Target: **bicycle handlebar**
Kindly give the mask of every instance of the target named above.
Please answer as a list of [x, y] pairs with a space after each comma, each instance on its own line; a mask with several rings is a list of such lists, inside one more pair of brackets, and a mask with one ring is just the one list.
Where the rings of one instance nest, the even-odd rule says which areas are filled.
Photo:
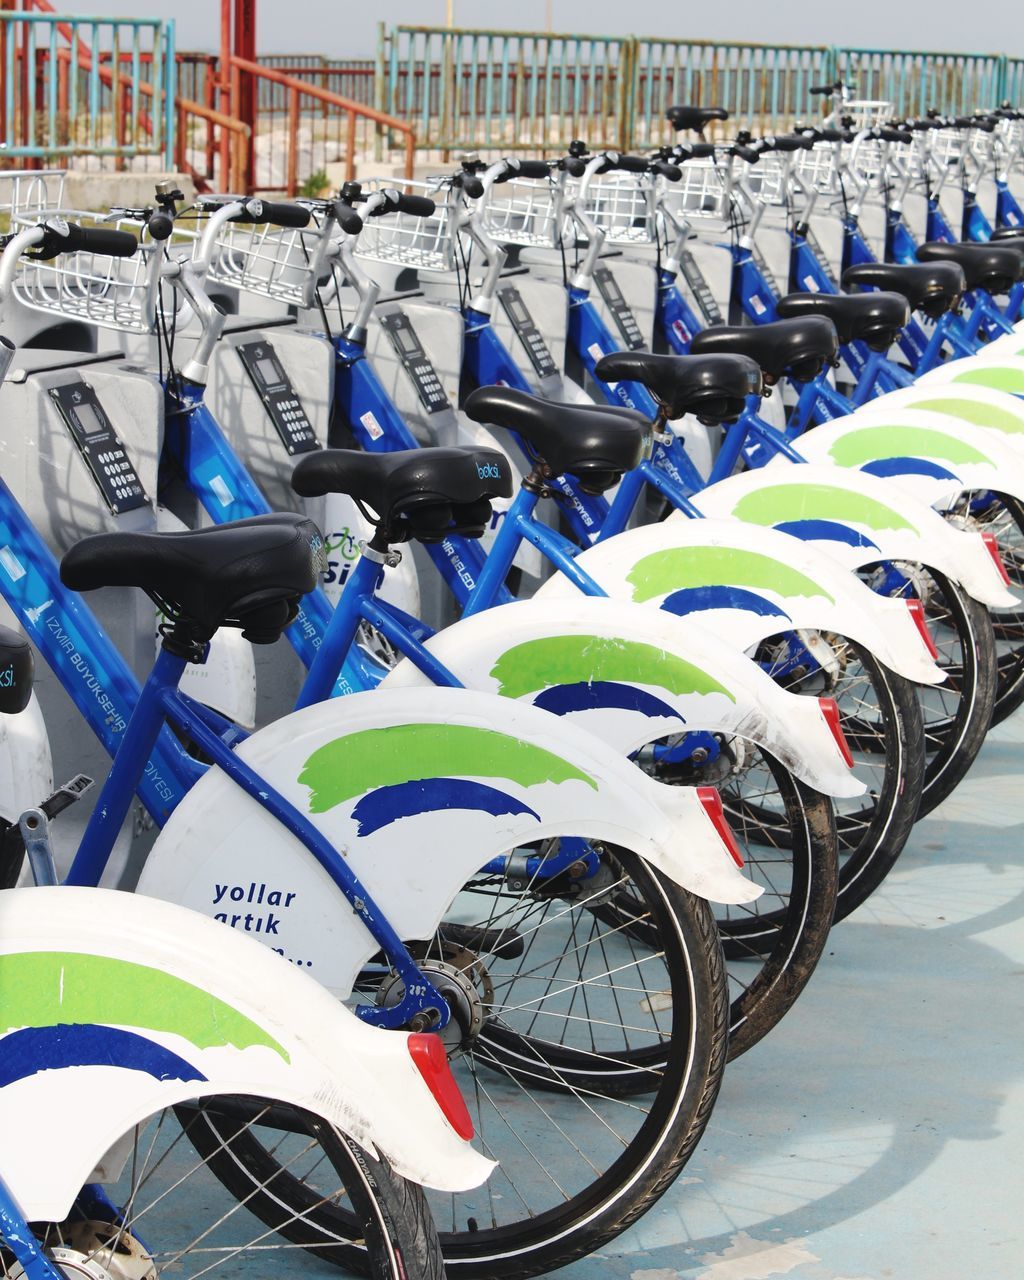
[[105, 254], [114, 257], [131, 257], [138, 251], [138, 241], [131, 233], [105, 228], [85, 228], [73, 223], [68, 223], [61, 219], [51, 219], [42, 225], [43, 237], [35, 248], [34, 256], [47, 261], [62, 254], [85, 252]]
[[641, 174], [649, 171], [650, 163], [645, 157], [614, 152], [606, 152], [603, 157], [604, 161], [602, 172], [621, 171]]
[[272, 202], [259, 199], [252, 199], [244, 202], [242, 211], [234, 217], [233, 221], [250, 224], [260, 224], [267, 223], [283, 228], [304, 228], [310, 223], [311, 211], [306, 207], [288, 202]]
[[682, 175], [681, 168], [676, 164], [661, 160], [650, 161], [649, 167], [650, 171], [659, 175], [671, 182], [679, 181]]

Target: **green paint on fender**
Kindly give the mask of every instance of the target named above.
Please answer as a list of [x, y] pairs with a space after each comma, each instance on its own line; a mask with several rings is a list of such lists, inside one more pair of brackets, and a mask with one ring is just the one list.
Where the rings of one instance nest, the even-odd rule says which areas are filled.
[[873, 529], [907, 529], [916, 534], [918, 529], [891, 507], [865, 495], [826, 485], [793, 483], [777, 485], [757, 490], [744, 496], [736, 505], [732, 513], [735, 517], [754, 524], [770, 526], [785, 522], [814, 519], [861, 524]]
[[524, 787], [579, 779], [597, 791], [595, 780], [563, 758], [538, 746], [496, 731], [471, 726], [420, 723], [399, 725], [362, 731], [334, 740], [317, 749], [306, 762], [298, 781], [310, 788], [310, 813], [322, 813], [347, 800], [385, 786], [441, 777], [490, 777], [510, 780]]
[[735, 702], [735, 697], [715, 678], [697, 666], [658, 647], [640, 642], [590, 635], [564, 635], [527, 641], [512, 648], [500, 657], [490, 673], [499, 683], [499, 694], [513, 698], [555, 685], [603, 681], [645, 684], [666, 689], [676, 694], [721, 694]]
[[284, 1047], [249, 1018], [205, 990], [164, 971], [128, 961], [90, 954], [40, 951], [0, 956], [0, 1035], [19, 1028], [89, 1023], [108, 1024], [179, 1035], [199, 1048], [266, 1046], [288, 1062], [290, 1058]]
[[943, 413], [980, 427], [998, 430], [1007, 434], [1018, 434], [1024, 431], [1024, 413], [1016, 414], [1002, 407], [986, 403], [952, 398], [925, 399], [907, 407]]
[[643, 602], [679, 590], [714, 585], [724, 585], [771, 591], [786, 597], [822, 597], [834, 603], [834, 597], [813, 579], [772, 557], [736, 548], [707, 546], [703, 547], [683, 547], [654, 552], [638, 561], [626, 577], [633, 588], [633, 600]]
[[1008, 366], [976, 366], [956, 375], [951, 381], [955, 383], [984, 386], [1017, 395], [1024, 395], [1024, 369]]
[[862, 428], [848, 432], [835, 441], [829, 451], [830, 456], [841, 466], [856, 467], [864, 463], [884, 458], [907, 457], [939, 458], [954, 463], [979, 463], [993, 465], [991, 460], [975, 448], [942, 431], [927, 428], [883, 425]]

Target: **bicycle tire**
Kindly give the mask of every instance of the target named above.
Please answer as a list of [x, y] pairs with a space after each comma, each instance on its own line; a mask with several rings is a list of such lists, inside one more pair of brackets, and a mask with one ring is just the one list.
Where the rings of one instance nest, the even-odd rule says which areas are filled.
[[[606, 1140], [613, 1102], [643, 1117], [629, 1142], [612, 1142], [616, 1153], [607, 1168], [557, 1203], [525, 1214], [503, 1188], [502, 1177], [519, 1190], [503, 1163], [486, 1188], [472, 1194], [472, 1204], [487, 1206], [492, 1221], [480, 1225], [481, 1209], [468, 1213], [463, 1197], [431, 1195], [448, 1274], [470, 1277], [525, 1277], [544, 1273], [581, 1257], [616, 1236], [649, 1208], [674, 1180], [694, 1150], [710, 1116], [724, 1070], [728, 1032], [728, 1004], [724, 960], [709, 904], [674, 886], [629, 851], [615, 849], [614, 856], [643, 897], [669, 958], [671, 1030], [656, 1071], [657, 1087], [651, 1092], [652, 1061], [591, 1062], [592, 1085], [575, 1116], [586, 1121], [572, 1130], [572, 1140]], [[480, 1091], [510, 1086], [510, 1096], [529, 1099], [528, 1115], [544, 1114], [544, 1133], [549, 1137], [561, 1114], [544, 1109], [559, 1100], [575, 1100], [580, 1086], [556, 1088], [564, 1061], [569, 1063], [568, 1079], [583, 1073], [576, 1053], [519, 1033], [509, 1038], [493, 1025], [479, 1048], [452, 1060], [457, 1075], [470, 1076], [470, 1087], [464, 1086], [484, 1148], [492, 1157], [513, 1162], [530, 1131], [522, 1123], [503, 1149], [493, 1144], [506, 1138], [504, 1128], [494, 1132], [481, 1120]], [[313, 1251], [328, 1258], [352, 1236], [350, 1216], [332, 1204], [309, 1209], [309, 1190], [282, 1168], [265, 1145], [251, 1142], [245, 1158], [224, 1168], [216, 1153], [217, 1129], [212, 1126], [209, 1150], [212, 1172], [231, 1181], [231, 1191], [260, 1215], [265, 1206], [249, 1199], [255, 1175], [274, 1181], [276, 1199], [303, 1215], [299, 1234], [320, 1233]], [[534, 1059], [507, 1065], [491, 1051], [497, 1047], [511, 1060], [530, 1040]], [[528, 1095], [522, 1083], [529, 1071], [544, 1076]], [[646, 1095], [637, 1103], [638, 1085], [646, 1074]], [[624, 1105], [614, 1096], [619, 1088], [629, 1099]], [[514, 1170], [534, 1167], [523, 1158]], [[559, 1176], [568, 1184], [569, 1174], [559, 1166]]]

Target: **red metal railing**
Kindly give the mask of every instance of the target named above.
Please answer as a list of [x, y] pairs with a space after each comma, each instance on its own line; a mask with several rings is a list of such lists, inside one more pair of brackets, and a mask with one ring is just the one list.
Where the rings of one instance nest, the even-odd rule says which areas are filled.
[[250, 78], [250, 87], [262, 81], [280, 86], [287, 95], [286, 125], [283, 131], [260, 131], [254, 140], [256, 155], [248, 186], [284, 191], [289, 197], [297, 194], [300, 184], [330, 165], [343, 162], [345, 181], [354, 178], [357, 151], [367, 149], [384, 133], [390, 151], [393, 139], [404, 139], [404, 176], [412, 178], [416, 143], [414, 130], [408, 123], [325, 88], [245, 58], [231, 56], [231, 101], [241, 100], [244, 76]]

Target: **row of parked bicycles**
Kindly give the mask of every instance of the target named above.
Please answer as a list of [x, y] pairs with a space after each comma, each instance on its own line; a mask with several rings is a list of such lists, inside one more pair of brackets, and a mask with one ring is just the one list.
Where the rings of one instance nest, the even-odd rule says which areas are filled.
[[[837, 84], [826, 123], [781, 136], [705, 142], [724, 110], [682, 105], [668, 115], [683, 140], [644, 157], [573, 146], [557, 159], [464, 159], [430, 182], [351, 181], [335, 197], [288, 202], [183, 193], [163, 183], [150, 206], [89, 214], [62, 209], [60, 173], [0, 174], [11, 224], [0, 253], [0, 588], [11, 624], [0, 631], [0, 1129], [0, 1259], [10, 1279], [154, 1280], [165, 1268], [193, 1278], [282, 1249], [375, 1277], [530, 1277], [579, 1259], [619, 1234], [664, 1195], [698, 1146], [726, 1069], [782, 1023], [821, 959], [830, 930], [884, 882], [915, 826], [965, 778], [989, 731], [1024, 701], [1024, 235], [1016, 197], [1024, 112], [894, 122]], [[79, 839], [52, 838], [54, 820], [94, 786], [81, 771], [54, 789], [53, 774], [90, 734], [112, 761]], [[947, 217], [951, 191], [963, 200], [957, 235]], [[928, 224], [918, 237], [911, 213], [921, 195]]]

